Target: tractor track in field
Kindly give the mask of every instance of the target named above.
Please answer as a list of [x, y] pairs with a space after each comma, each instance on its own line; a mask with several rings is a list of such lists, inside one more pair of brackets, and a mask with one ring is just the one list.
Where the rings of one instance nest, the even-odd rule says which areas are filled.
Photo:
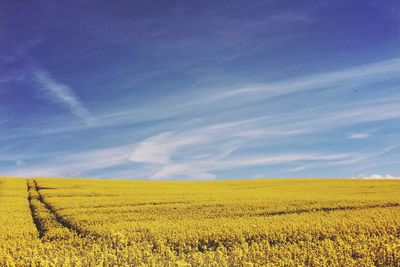
[[26, 179], [27, 184], [28, 200], [30, 210], [32, 218], [38, 233], [40, 239], [42, 239], [46, 232], [46, 230], [44, 226], [44, 222], [40, 219], [37, 209], [37, 208], [34, 203], [35, 198], [41, 202], [40, 197], [36, 197], [34, 193], [38, 194], [35, 184], [30, 183], [28, 179]]
[[389, 203], [370, 205], [358, 206], [326, 207], [308, 209], [304, 209], [285, 211], [266, 212], [255, 214], [255, 216], [262, 217], [282, 216], [286, 215], [297, 214], [302, 214], [320, 212], [325, 212], [327, 213], [337, 211], [363, 210], [365, 210], [377, 208], [385, 208], [400, 207], [400, 203], [392, 202], [394, 203]]
[[84, 233], [75, 227], [61, 216], [59, 215], [55, 209], [44, 200], [39, 188], [36, 180], [33, 180], [33, 181], [35, 185], [35, 189], [39, 196], [39, 199], [40, 201], [45, 207], [54, 217], [56, 221], [64, 227], [69, 229], [70, 231], [74, 232], [80, 236], [84, 235]]
[[45, 226], [46, 222], [42, 219], [39, 213], [38, 208], [34, 203], [35, 199], [39, 201], [40, 205], [49, 213], [55, 223], [67, 229], [74, 234], [80, 237], [83, 237], [89, 235], [88, 233], [84, 232], [73, 225], [68, 221], [58, 214], [58, 212], [48, 203], [44, 199], [40, 192], [40, 188], [37, 183], [37, 181], [33, 179], [29, 181], [27, 178], [28, 200], [32, 218], [38, 232], [39, 238], [43, 238], [48, 230]]
[[37, 230], [40, 239], [41, 238], [44, 236], [45, 231], [43, 227], [43, 222], [40, 221], [36, 213], [35, 207], [33, 203], [33, 197], [31, 194], [32, 190], [35, 190], [33, 189], [31, 183], [30, 185], [27, 178], [27, 183], [28, 201], [30, 210], [32, 218], [33, 221]]

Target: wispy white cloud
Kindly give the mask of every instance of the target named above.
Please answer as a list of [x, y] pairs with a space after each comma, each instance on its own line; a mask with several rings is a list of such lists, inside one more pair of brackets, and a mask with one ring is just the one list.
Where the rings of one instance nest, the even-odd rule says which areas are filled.
[[383, 175], [379, 174], [365, 175], [367, 174], [360, 174], [356, 177], [353, 178], [370, 179], [400, 179], [400, 175], [399, 177], [390, 175], [390, 174]]
[[296, 162], [323, 162], [350, 160], [356, 157], [350, 153], [316, 153], [302, 152], [280, 153], [235, 153], [236, 151], [256, 144], [266, 138], [272, 141], [284, 137], [291, 138], [305, 134], [301, 129], [293, 130], [283, 128], [279, 130], [272, 128], [264, 128], [259, 126], [260, 121], [254, 120], [247, 120], [234, 123], [223, 123], [188, 131], [163, 133], [146, 139], [138, 143], [134, 148], [130, 158], [132, 162], [140, 163], [145, 167], [150, 165], [154, 167], [148, 172], [148, 176], [153, 179], [170, 179], [183, 177], [187, 179], [211, 179], [216, 177], [215, 172], [258, 166], [266, 166]]
[[361, 80], [363, 83], [387, 78], [389, 76], [395, 74], [400, 75], [400, 58], [396, 58], [390, 60], [374, 63], [364, 65], [342, 70], [329, 72], [308, 76], [291, 79], [286, 81], [267, 84], [262, 84], [224, 91], [218, 94], [214, 94], [206, 99], [202, 99], [201, 101], [217, 101], [228, 98], [253, 95], [260, 97], [260, 93], [264, 93], [262, 98], [268, 98], [301, 91], [312, 90], [320, 88], [323, 89], [329, 87], [333, 87], [338, 86], [344, 83], [350, 83]]
[[[161, 100], [159, 106], [143, 107], [139, 109], [120, 111], [116, 113], [107, 114], [100, 120], [103, 125], [114, 124], [122, 124], [146, 118], [156, 119], [161, 118], [173, 118], [182, 114], [203, 114], [213, 117], [221, 112], [227, 115], [243, 110], [247, 107], [261, 108], [270, 102], [254, 105], [254, 101], [267, 100], [277, 96], [319, 89], [329, 91], [334, 91], [343, 87], [356, 86], [364, 86], [370, 83], [400, 77], [400, 57], [395, 59], [358, 66], [352, 68], [296, 78], [273, 83], [266, 83], [241, 87], [228, 86], [220, 88], [215, 88], [211, 91], [204, 88], [192, 92], [185, 97], [174, 95], [167, 97], [165, 101]], [[326, 124], [335, 122], [341, 125], [347, 125], [361, 122], [387, 120], [400, 117], [400, 99], [391, 97], [375, 99], [364, 102], [359, 100], [358, 105], [345, 106], [342, 102], [338, 107], [337, 103], [321, 103], [290, 115], [282, 114], [275, 116], [275, 120], [281, 122], [292, 118], [298, 122], [303, 121]], [[336, 104], [337, 109], [326, 110], [326, 106]], [[373, 109], [377, 112], [366, 112]], [[312, 114], [307, 114], [308, 110]]]
[[[127, 140], [125, 145], [98, 150], [64, 155], [40, 165], [33, 166], [26, 164], [19, 169], [18, 173], [36, 173], [41, 175], [62, 176], [78, 175], [122, 166], [118, 172], [110, 172], [110, 177], [123, 177], [162, 179], [180, 178], [185, 179], [214, 179], [219, 177], [218, 173], [232, 170], [276, 165], [287, 166], [286, 173], [302, 173], [307, 170], [331, 166], [348, 166], [370, 161], [376, 155], [367, 151], [350, 151], [346, 146], [336, 149], [321, 145], [314, 146], [314, 141], [322, 142], [321, 135], [338, 129], [363, 123], [378, 122], [400, 118], [400, 99], [396, 93], [383, 97], [358, 101], [357, 103], [331, 101], [329, 95], [334, 91], [352, 84], [361, 86], [372, 81], [379, 81], [400, 76], [400, 58], [344, 70], [310, 76], [274, 83], [267, 83], [255, 87], [227, 88], [219, 88], [217, 95], [209, 91], [191, 91], [184, 96], [172, 95], [160, 100], [158, 105], [143, 105], [132, 109], [108, 111], [97, 115], [94, 123], [87, 125], [74, 123], [66, 128], [58, 127], [37, 130], [41, 133], [55, 134], [65, 131], [133, 124], [137, 122], [157, 120], [162, 121], [146, 126], [149, 132], [142, 132], [140, 136]], [[87, 111], [73, 94], [70, 88], [56, 82], [44, 72], [44, 76], [39, 76], [55, 100], [66, 105], [79, 117], [86, 120], [91, 117]], [[310, 105], [297, 108], [290, 107], [293, 102], [277, 103], [273, 97], [313, 89], [327, 90], [327, 98], [318, 98]], [[368, 130], [363, 129], [347, 135], [348, 131], [341, 131], [339, 138], [344, 142], [343, 136], [352, 139], [369, 138]], [[284, 104], [284, 110], [274, 108]], [[134, 135], [135, 130], [125, 134]], [[311, 143], [308, 148], [304, 140]], [[286, 149], [280, 151], [278, 147]]]
[[[178, 117], [187, 116], [203, 116], [217, 120], [222, 111], [225, 117], [232, 116], [242, 110], [246, 111], [250, 106], [255, 110], [259, 108], [264, 108], [267, 103], [274, 103], [272, 97], [310, 90], [319, 89], [329, 91], [334, 91], [344, 87], [354, 86], [361, 87], [373, 82], [400, 77], [400, 57], [395, 59], [364, 65], [338, 71], [334, 71], [277, 82], [235, 87], [229, 86], [215, 88], [211, 91], [203, 87], [197, 90], [192, 90], [187, 94], [172, 94], [160, 99], [157, 105], [144, 105], [132, 108], [121, 108], [105, 111], [92, 118], [92, 123], [88, 125], [82, 125], [72, 122], [66, 126], [52, 127], [48, 129], [40, 129], [41, 134], [55, 134], [70, 131], [77, 131], [87, 128], [100, 128], [123, 125], [160, 119], [167, 120], [173, 120]], [[312, 107], [306, 107], [294, 113], [278, 114], [275, 110], [269, 117], [275, 117], [275, 122], [282, 123], [291, 119], [296, 123], [301, 123], [307, 121], [316, 125], [320, 123], [326, 125], [333, 122], [345, 125], [370, 121], [377, 121], [398, 118], [400, 117], [400, 99], [389, 96], [385, 98], [381, 98], [365, 101], [359, 100], [357, 105], [346, 106], [346, 101], [339, 104], [335, 102], [327, 103], [321, 102]], [[79, 117], [90, 118], [88, 112], [76, 97], [68, 97], [65, 99], [74, 99], [68, 105]], [[264, 100], [269, 102], [254, 104], [255, 100]], [[241, 119], [255, 114], [247, 114], [243, 112]], [[56, 97], [56, 101], [63, 98], [63, 92], [60, 97]], [[69, 87], [65, 92], [72, 92]], [[367, 112], [373, 109], [377, 112]], [[326, 108], [333, 105], [330, 110]]]
[[367, 133], [352, 133], [348, 135], [348, 139], [365, 139], [369, 137], [370, 135]]
[[[331, 161], [319, 162], [313, 162], [303, 163], [295, 167], [288, 170], [290, 173], [294, 173], [299, 172], [310, 169], [325, 168], [331, 166], [349, 166], [349, 165], [353, 166], [362, 163], [367, 163], [369, 167], [377, 167], [389, 163], [393, 163], [395, 162], [385, 161], [384, 164], [378, 162], [378, 159], [381, 159], [385, 157], [385, 155], [394, 151], [400, 146], [400, 142], [386, 147], [381, 147], [372, 151], [360, 151], [353, 153], [348, 154], [350, 157], [335, 160]], [[359, 174], [360, 177], [368, 175], [363, 174]]]
[[34, 74], [43, 91], [45, 91], [52, 101], [63, 104], [65, 106], [69, 109], [71, 113], [88, 123], [90, 122], [92, 118], [89, 112], [78, 98], [74, 93], [72, 89], [67, 85], [57, 81], [52, 78], [49, 73], [48, 73], [42, 69], [35, 69]]
[[130, 156], [130, 160], [134, 162], [141, 162], [159, 164], [166, 164], [170, 162], [170, 159], [173, 153], [178, 149], [185, 146], [198, 143], [202, 141], [202, 138], [198, 136], [190, 136], [187, 138], [177, 138], [171, 133], [166, 132], [144, 140], [137, 145]]
[[15, 176], [56, 176], [60, 177], [67, 176], [69, 177], [74, 176], [80, 176], [90, 171], [99, 170], [117, 166], [125, 163], [129, 163], [129, 154], [133, 148], [132, 146], [119, 146], [102, 149], [98, 149], [87, 151], [65, 154], [53, 157], [45, 162], [47, 163], [35, 164], [31, 164], [26, 160], [15, 169], [6, 169], [4, 168], [0, 170], [0, 175]]

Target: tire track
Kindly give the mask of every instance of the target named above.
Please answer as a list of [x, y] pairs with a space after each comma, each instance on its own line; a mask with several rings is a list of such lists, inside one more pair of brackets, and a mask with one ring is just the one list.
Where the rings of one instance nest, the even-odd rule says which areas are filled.
[[34, 188], [38, 195], [40, 201], [49, 212], [53, 215], [56, 222], [66, 228], [73, 232], [75, 232], [78, 236], [82, 236], [86, 235], [85, 233], [76, 227], [66, 220], [61, 216], [58, 213], [52, 206], [45, 201], [41, 193], [40, 192], [40, 188], [38, 185], [36, 180], [33, 180], [34, 186]]
[[32, 185], [28, 179], [26, 179], [28, 196], [28, 201], [31, 214], [32, 218], [33, 221], [37, 230], [39, 238], [42, 239], [45, 233], [44, 224], [39, 218], [39, 215], [37, 209], [34, 204], [34, 200], [37, 197], [35, 193], [34, 185]]
[[72, 225], [60, 216], [53, 207], [50, 206], [44, 199], [40, 192], [39, 187], [36, 180], [27, 179], [28, 200], [32, 218], [38, 232], [38, 235], [40, 239], [49, 241], [61, 239], [67, 239], [73, 236], [77, 236], [81, 237], [87, 235]]
[[93, 238], [98, 238], [96, 239], [102, 238], [102, 236], [98, 234], [82, 230], [61, 215], [59, 213], [52, 205], [48, 203], [40, 192], [43, 188], [38, 185], [37, 181], [33, 179], [34, 189], [37, 193], [39, 198], [39, 200], [46, 209], [52, 216], [57, 223], [75, 235], [82, 238], [88, 237]]
[[364, 210], [368, 209], [381, 208], [400, 207], [400, 203], [385, 203], [383, 204], [368, 205], [362, 206], [356, 206], [334, 207], [325, 207], [309, 209], [303, 209], [286, 211], [266, 212], [256, 214], [255, 216], [262, 217], [283, 216], [285, 215], [298, 214], [312, 213], [319, 212], [327, 212], [327, 213], [336, 211], [357, 210]]

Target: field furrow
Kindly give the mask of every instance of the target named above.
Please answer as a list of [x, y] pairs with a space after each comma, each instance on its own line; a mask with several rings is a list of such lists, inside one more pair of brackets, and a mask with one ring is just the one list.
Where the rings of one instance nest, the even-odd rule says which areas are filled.
[[370, 205], [350, 206], [328, 207], [315, 208], [311, 209], [301, 209], [290, 211], [285, 211], [267, 212], [254, 215], [257, 216], [268, 217], [273, 216], [281, 216], [293, 214], [313, 213], [316, 212], [327, 212], [327, 213], [335, 211], [361, 210], [363, 210], [381, 208], [400, 207], [400, 203], [393, 203], [389, 202], [389, 203], [378, 204], [374, 205]]
[[77, 233], [68, 225], [63, 222], [62, 218], [58, 217], [54, 210], [50, 208], [48, 204], [44, 201], [38, 189], [36, 181], [32, 179], [27, 179], [28, 197], [29, 204], [33, 220], [37, 229], [39, 234], [39, 238], [45, 241], [50, 241], [60, 239], [65, 239], [70, 238]]

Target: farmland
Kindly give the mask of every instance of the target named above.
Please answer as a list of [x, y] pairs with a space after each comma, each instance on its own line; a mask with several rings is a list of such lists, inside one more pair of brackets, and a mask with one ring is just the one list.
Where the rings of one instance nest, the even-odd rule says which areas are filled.
[[400, 180], [323, 179], [266, 179], [230, 181], [184, 182], [128, 181], [81, 179], [20, 178], [0, 178], [0, 266], [208, 266], [382, 266], [400, 266]]

